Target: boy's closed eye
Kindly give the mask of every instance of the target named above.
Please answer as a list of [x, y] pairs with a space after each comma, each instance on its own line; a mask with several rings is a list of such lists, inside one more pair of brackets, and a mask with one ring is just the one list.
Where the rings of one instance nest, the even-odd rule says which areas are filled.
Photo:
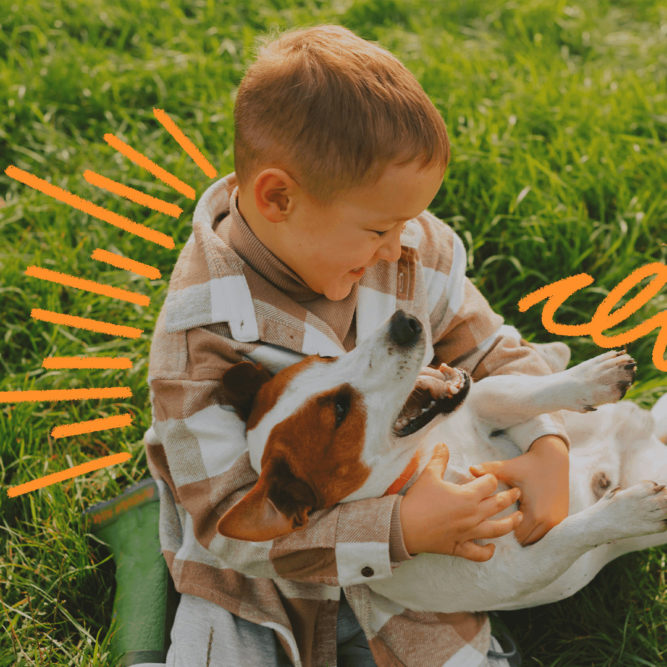
[[389, 229], [379, 230], [368, 230], [377, 235], [382, 236], [388, 233], [394, 229], [396, 225], [400, 226], [402, 228], [406, 224], [407, 220], [397, 220], [394, 226], [390, 227]]

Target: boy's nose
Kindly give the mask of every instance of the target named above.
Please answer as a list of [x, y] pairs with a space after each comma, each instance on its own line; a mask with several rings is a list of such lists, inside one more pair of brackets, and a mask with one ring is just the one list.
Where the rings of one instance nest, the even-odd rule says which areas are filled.
[[398, 233], [392, 233], [388, 239], [377, 249], [377, 258], [390, 262], [397, 262], [401, 255], [401, 251], [400, 232]]

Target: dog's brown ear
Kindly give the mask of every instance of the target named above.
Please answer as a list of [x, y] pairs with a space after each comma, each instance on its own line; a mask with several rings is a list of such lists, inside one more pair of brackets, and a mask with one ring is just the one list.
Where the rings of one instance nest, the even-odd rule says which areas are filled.
[[246, 422], [251, 411], [254, 399], [261, 386], [271, 378], [271, 374], [260, 364], [254, 364], [248, 361], [242, 361], [232, 366], [223, 373], [222, 380], [223, 391], [226, 401], [234, 407], [241, 418]]
[[294, 476], [286, 460], [281, 458], [266, 466], [252, 490], [223, 515], [217, 525], [218, 532], [224, 536], [242, 540], [255, 541], [269, 540], [305, 527], [308, 522], [308, 512], [313, 509], [316, 503], [316, 498], [310, 486], [304, 481]]

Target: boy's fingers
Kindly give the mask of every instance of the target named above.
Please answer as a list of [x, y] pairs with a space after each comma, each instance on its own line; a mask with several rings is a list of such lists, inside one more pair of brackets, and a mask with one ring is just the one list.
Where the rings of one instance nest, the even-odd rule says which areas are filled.
[[472, 474], [478, 477], [487, 474], [491, 474], [504, 481], [509, 481], [506, 479], [507, 469], [506, 471], [507, 461], [491, 461], [471, 466], [469, 469]]
[[492, 544], [480, 545], [472, 541], [467, 541], [458, 545], [456, 550], [453, 555], [462, 557], [477, 562], [484, 562], [489, 560], [493, 556], [495, 549], [495, 545]]
[[443, 376], [437, 371], [431, 369], [434, 374], [422, 375], [417, 379], [416, 388], [427, 392], [433, 399], [441, 398], [447, 394], [446, 385]]
[[483, 515], [487, 517], [492, 516], [505, 509], [515, 502], [517, 502], [521, 495], [521, 492], [518, 486], [510, 489], [497, 493], [485, 499], [480, 502], [480, 509]]
[[441, 480], [447, 467], [449, 459], [449, 451], [447, 447], [444, 443], [440, 443], [436, 447], [430, 460], [426, 467], [432, 472], [436, 474]]
[[442, 380], [444, 379], [443, 373], [439, 370], [429, 366], [430, 367], [424, 367], [420, 373], [418, 380], [425, 376], [434, 378]]
[[518, 511], [511, 515], [501, 519], [484, 521], [475, 531], [475, 539], [487, 539], [500, 537], [509, 533], [519, 525], [523, 517], [522, 513]]
[[525, 527], [521, 525], [515, 531], [515, 535], [518, 542], [524, 546], [532, 544], [536, 542], [544, 536], [548, 531], [542, 523], [530, 525], [528, 523]]
[[491, 495], [496, 490], [498, 483], [497, 478], [492, 474], [485, 474], [467, 483], [466, 482], [465, 486], [483, 498]]

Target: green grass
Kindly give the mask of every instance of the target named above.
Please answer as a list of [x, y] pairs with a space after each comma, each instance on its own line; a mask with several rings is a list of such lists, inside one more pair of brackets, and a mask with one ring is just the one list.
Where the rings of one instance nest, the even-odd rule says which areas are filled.
[[[224, 175], [232, 170], [232, 97], [258, 37], [267, 31], [337, 21], [395, 52], [415, 73], [447, 121], [454, 159], [431, 209], [461, 233], [469, 252], [470, 274], [495, 308], [532, 340], [554, 340], [541, 326], [539, 308], [518, 314], [517, 301], [534, 288], [584, 270], [595, 278], [594, 286], [569, 300], [558, 314], [563, 323], [587, 322], [604, 295], [632, 270], [667, 256], [665, 76], [667, 15], [657, 0], [571, 3], [556, 0], [448, 2], [385, 0], [325, 2], [321, 0], [258, 0], [237, 4], [198, 0], [121, 0], [112, 3], [57, 0], [5, 0], [0, 15], [0, 99], [7, 100], [0, 123], [0, 166], [14, 165], [174, 237], [178, 249], [169, 251], [119, 231], [0, 175], [0, 313], [0, 391], [128, 384], [134, 394], [130, 400], [0, 405], [0, 665], [107, 665], [114, 568], [105, 551], [85, 533], [81, 511], [148, 475], [140, 438], [150, 421], [146, 375], [150, 336], [177, 252], [187, 238], [193, 204], [111, 150], [101, 139], [106, 132], [115, 133], [201, 192], [209, 181], [153, 118], [152, 106], [163, 107]], [[659, 665], [667, 661], [667, 589], [664, 578], [665, 550], [656, 549], [617, 560], [576, 597], [555, 605], [502, 615], [532, 665]], [[152, 305], [142, 308], [26, 277], [24, 271], [31, 263], [149, 294]], [[179, 204], [185, 212], [177, 221], [98, 191], [80, 178], [86, 168]], [[11, 499], [5, 488], [120, 450], [132, 453], [131, 462]], [[33, 306], [131, 325], [146, 330], [138, 341], [129, 341], [30, 320]], [[648, 407], [665, 389], [665, 376], [650, 362], [656, 332], [627, 346], [639, 363], [639, 377], [629, 397]], [[119, 354], [134, 360], [132, 371], [45, 371], [40, 364], [46, 355]], [[127, 411], [135, 416], [131, 428], [58, 440], [49, 437], [52, 426]], [[164, 277], [151, 282], [91, 261], [90, 253], [99, 246], [159, 267]], [[664, 290], [624, 326], [635, 325], [667, 307]], [[598, 350], [588, 338], [572, 338], [573, 358], [578, 361]]]

